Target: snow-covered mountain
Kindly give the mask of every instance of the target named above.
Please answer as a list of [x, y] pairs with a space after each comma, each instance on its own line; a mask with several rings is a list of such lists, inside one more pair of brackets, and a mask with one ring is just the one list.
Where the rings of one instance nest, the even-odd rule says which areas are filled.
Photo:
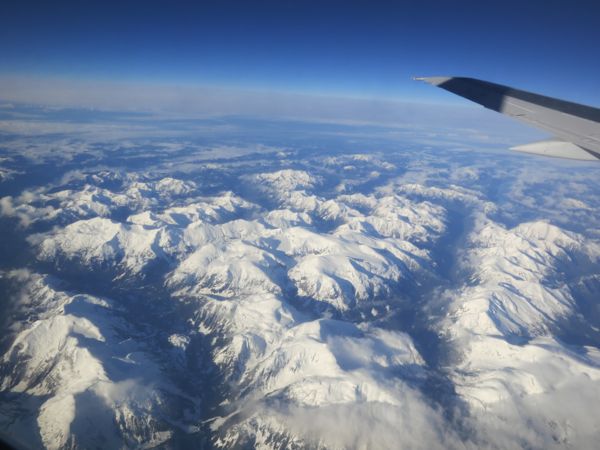
[[116, 300], [85, 294], [77, 294], [62, 290], [59, 282], [51, 277], [22, 270], [2, 274], [4, 279], [19, 285], [18, 294], [19, 301], [13, 305], [10, 317], [14, 320], [11, 329], [16, 336], [0, 361], [1, 390], [10, 394], [1, 406], [2, 424], [15, 432], [17, 441], [28, 447], [62, 448], [67, 447], [91, 448], [101, 443], [107, 447], [140, 446], [152, 447], [168, 441], [173, 435], [173, 424], [195, 431], [195, 425], [182, 423], [186, 415], [197, 414], [198, 401], [176, 386], [161, 368], [161, 360], [152, 351], [152, 337], [129, 321], [123, 307]]
[[[122, 144], [127, 169], [110, 163], [115, 151], [89, 169], [67, 167], [45, 184], [18, 186], [0, 199], [3, 247], [7, 251], [0, 273], [3, 336], [0, 340], [0, 434], [18, 446], [54, 448], [461, 448], [594, 448], [600, 433], [594, 407], [600, 399], [600, 235], [592, 228], [600, 213], [595, 177], [574, 163], [519, 160], [520, 172], [511, 157], [490, 153], [474, 164], [473, 155], [440, 149], [404, 152], [394, 140], [388, 152], [278, 151], [250, 158], [247, 151], [197, 162], [188, 144], [153, 143], [170, 156], [163, 161], [147, 160], [146, 142]], [[534, 196], [541, 179], [554, 180], [563, 168], [552, 164], [572, 164], [579, 177], [571, 189], [556, 191], [556, 212]], [[8, 167], [15, 183], [36, 166]], [[570, 207], [574, 204], [588, 206], [586, 217]], [[544, 177], [530, 175], [546, 169]]]
[[[494, 432], [505, 445], [531, 445], [541, 448], [568, 446], [576, 448], [593, 448], [598, 436], [598, 422], [589, 416], [590, 412], [585, 405], [600, 401], [600, 349], [589, 343], [597, 342], [598, 324], [585, 318], [569, 285], [574, 282], [569, 277], [581, 278], [590, 267], [598, 273], [600, 249], [598, 244], [544, 222], [521, 223], [510, 230], [489, 222], [473, 232], [470, 238], [472, 247], [467, 251], [468, 265], [472, 268], [471, 283], [452, 294], [444, 329], [460, 357], [452, 372], [457, 392], [471, 408], [474, 427], [483, 435]], [[528, 428], [523, 428], [512, 425], [524, 416], [528, 416]], [[588, 330], [597, 338], [589, 340]], [[598, 302], [597, 291], [592, 301]]]

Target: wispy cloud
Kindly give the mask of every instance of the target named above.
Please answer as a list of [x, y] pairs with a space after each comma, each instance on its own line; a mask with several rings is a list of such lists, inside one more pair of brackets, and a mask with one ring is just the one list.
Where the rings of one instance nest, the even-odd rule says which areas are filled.
[[275, 91], [256, 91], [193, 85], [174, 85], [55, 79], [50, 78], [4, 77], [0, 79], [0, 97], [1, 101], [60, 107], [73, 107], [128, 111], [138, 111], [198, 116], [218, 116], [239, 115], [322, 121], [352, 124], [364, 124], [426, 126], [431, 130], [438, 128], [459, 128], [463, 130], [478, 131], [484, 139], [486, 133], [537, 138], [538, 134], [478, 107], [408, 102], [395, 99], [371, 98], [356, 98]]

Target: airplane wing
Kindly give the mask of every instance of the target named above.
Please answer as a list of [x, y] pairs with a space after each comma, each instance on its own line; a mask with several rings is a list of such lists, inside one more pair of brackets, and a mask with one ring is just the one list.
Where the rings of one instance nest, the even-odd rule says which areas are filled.
[[600, 160], [600, 109], [532, 93], [477, 79], [461, 77], [416, 77], [415, 80], [423, 81], [468, 99], [492, 110], [505, 114], [523, 122], [551, 133], [556, 139], [549, 140], [513, 147], [512, 150], [564, 158], [588, 160]]

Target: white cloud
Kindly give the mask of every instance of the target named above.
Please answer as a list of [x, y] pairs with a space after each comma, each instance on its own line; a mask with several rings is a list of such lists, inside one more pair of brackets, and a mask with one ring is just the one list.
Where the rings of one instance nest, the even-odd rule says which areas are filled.
[[[442, 105], [408, 102], [395, 100], [341, 97], [271, 91], [257, 91], [188, 85], [154, 84], [52, 79], [39, 79], [24, 77], [2, 77], [0, 81], [0, 98], [13, 102], [60, 107], [94, 108], [108, 110], [151, 112], [200, 117], [239, 115], [259, 116], [340, 123], [356, 126], [367, 124], [397, 127], [397, 133], [425, 130], [443, 132], [446, 143], [452, 136], [451, 129], [460, 130], [456, 138], [469, 134], [474, 140], [487, 141], [492, 140], [511, 144], [522, 143], [542, 135], [479, 107]], [[10, 127], [17, 131], [21, 126], [26, 133], [31, 124], [13, 123]], [[439, 143], [439, 139], [433, 134], [430, 141]]]

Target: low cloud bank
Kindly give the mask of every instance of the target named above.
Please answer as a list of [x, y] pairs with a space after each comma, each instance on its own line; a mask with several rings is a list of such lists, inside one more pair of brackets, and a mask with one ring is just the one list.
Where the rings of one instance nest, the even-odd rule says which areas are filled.
[[240, 115], [363, 124], [401, 125], [453, 128], [454, 127], [479, 129], [512, 135], [537, 136], [537, 133], [482, 108], [468, 105], [437, 104], [402, 101], [398, 99], [360, 98], [307, 94], [265, 90], [259, 91], [192, 85], [161, 84], [53, 79], [49, 78], [3, 77], [0, 81], [0, 101], [59, 107], [68, 107], [178, 114], [198, 117]]

